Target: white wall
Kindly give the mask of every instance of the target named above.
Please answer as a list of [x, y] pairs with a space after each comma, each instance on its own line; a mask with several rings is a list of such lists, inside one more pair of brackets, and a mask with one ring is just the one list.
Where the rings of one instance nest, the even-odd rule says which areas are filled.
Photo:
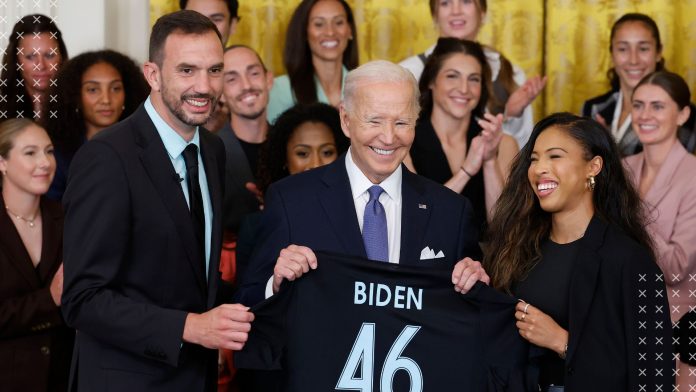
[[70, 57], [88, 50], [111, 49], [119, 51], [130, 56], [140, 63], [146, 60], [150, 28], [149, 23], [149, 1], [145, 0], [0, 0], [0, 48], [5, 49], [14, 24], [26, 14], [41, 13], [55, 18], [58, 27], [62, 32]]

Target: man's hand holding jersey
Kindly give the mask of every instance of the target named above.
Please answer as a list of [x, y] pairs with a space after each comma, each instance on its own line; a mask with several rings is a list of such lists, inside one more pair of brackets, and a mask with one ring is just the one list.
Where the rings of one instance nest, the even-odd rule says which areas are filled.
[[[273, 293], [277, 293], [283, 280], [293, 281], [309, 271], [311, 269], [316, 269], [318, 264], [316, 256], [310, 248], [293, 244], [283, 249], [282, 249], [276, 262], [272, 279], [272, 287]], [[454, 290], [463, 294], [467, 293], [477, 281], [481, 281], [489, 285], [490, 279], [480, 263], [467, 257], [458, 262], [455, 266], [452, 275], [452, 282], [454, 285]]]

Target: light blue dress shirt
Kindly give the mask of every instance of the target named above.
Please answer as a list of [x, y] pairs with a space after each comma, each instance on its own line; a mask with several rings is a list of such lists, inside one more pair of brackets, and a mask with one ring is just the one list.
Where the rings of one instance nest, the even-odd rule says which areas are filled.
[[[290, 82], [288, 75], [282, 75], [274, 79], [274, 83], [269, 96], [269, 101], [266, 112], [269, 123], [274, 123], [277, 117], [282, 113], [297, 103]], [[317, 92], [317, 96], [318, 102], [329, 104], [330, 103], [316, 75], [314, 75], [314, 80]], [[341, 92], [343, 93], [345, 78], [348, 72], [347, 68], [342, 67], [342, 71]]]
[[[151, 102], [150, 97], [148, 97], [144, 105], [146, 111], [153, 122], [166, 150], [175, 171], [180, 177], [185, 179], [187, 173], [185, 161], [182, 153], [189, 143], [184, 139], [165, 122], [157, 112]], [[190, 143], [195, 144], [198, 148], [199, 181], [202, 195], [202, 200], [205, 218], [205, 254], [206, 276], [209, 275], [210, 256], [211, 250], [212, 218], [212, 206], [206, 173], [204, 169], [204, 165], [201, 154], [199, 133], [197, 128], [194, 136]], [[187, 181], [181, 181], [180, 184], [186, 201], [189, 205], [189, 195]]]

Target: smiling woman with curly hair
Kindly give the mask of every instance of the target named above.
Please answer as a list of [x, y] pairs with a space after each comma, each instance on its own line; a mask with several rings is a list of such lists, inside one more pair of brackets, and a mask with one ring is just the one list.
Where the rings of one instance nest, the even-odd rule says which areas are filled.
[[79, 147], [101, 130], [129, 116], [149, 95], [149, 87], [140, 69], [132, 59], [120, 53], [110, 50], [102, 50], [80, 54], [66, 63], [57, 75], [57, 84], [52, 91], [58, 98], [49, 102], [48, 110], [49, 120], [47, 129], [55, 143], [57, 167], [56, 175], [47, 196], [55, 200], [60, 200], [65, 189], [69, 166], [73, 156]]

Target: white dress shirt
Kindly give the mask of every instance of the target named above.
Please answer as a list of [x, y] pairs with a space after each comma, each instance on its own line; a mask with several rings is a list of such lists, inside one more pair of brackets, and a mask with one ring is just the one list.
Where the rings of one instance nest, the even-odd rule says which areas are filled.
[[401, 228], [402, 184], [402, 167], [399, 165], [395, 171], [381, 183], [377, 184], [373, 184], [357, 166], [352, 158], [350, 147], [346, 155], [345, 163], [356, 212], [360, 229], [362, 234], [365, 207], [369, 200], [369, 196], [368, 189], [374, 185], [380, 185], [384, 191], [378, 199], [385, 209], [388, 232], [388, 247], [389, 257], [388, 259], [390, 263], [398, 263], [400, 255]]
[[[345, 163], [359, 226], [362, 234], [364, 213], [365, 207], [369, 200], [369, 196], [368, 189], [374, 185], [380, 185], [384, 191], [378, 199], [383, 206], [386, 214], [388, 233], [388, 241], [389, 263], [398, 263], [400, 255], [401, 230], [402, 184], [402, 168], [400, 164], [395, 171], [380, 184], [373, 184], [357, 166], [352, 159], [351, 147], [346, 154]], [[271, 276], [266, 285], [265, 292], [265, 297], [268, 298], [273, 295], [273, 276]]]

